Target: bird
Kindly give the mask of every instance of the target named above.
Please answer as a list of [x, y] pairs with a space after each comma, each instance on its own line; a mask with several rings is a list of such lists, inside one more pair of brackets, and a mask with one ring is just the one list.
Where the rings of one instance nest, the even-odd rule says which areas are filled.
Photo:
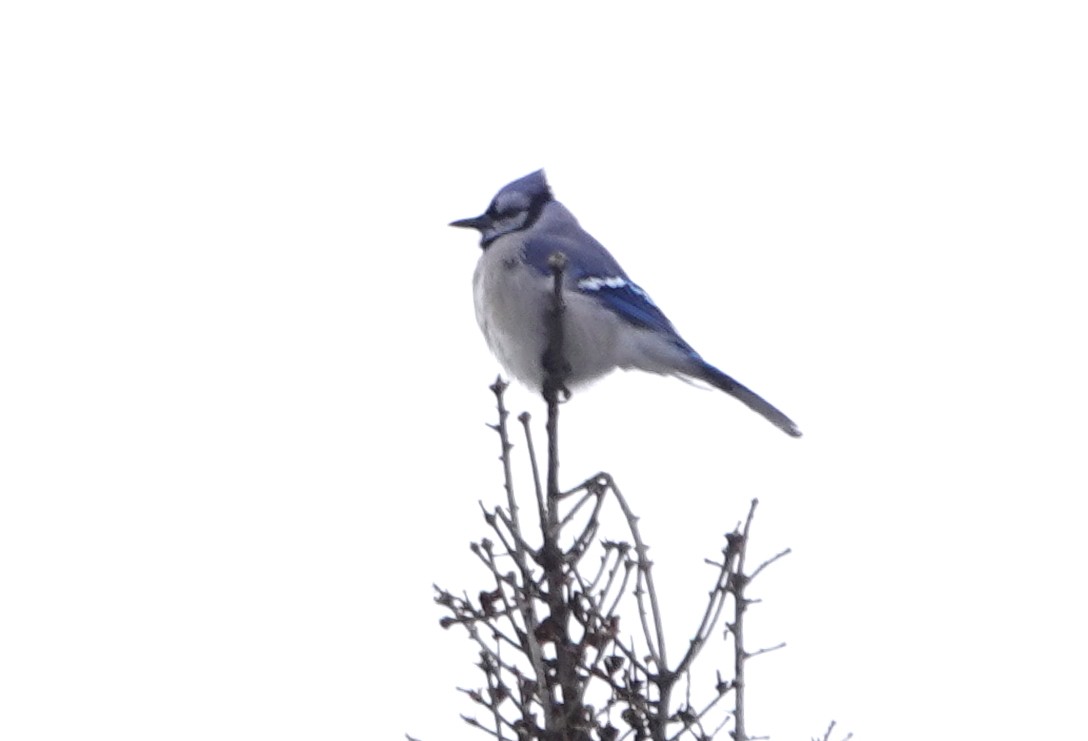
[[472, 279], [476, 319], [492, 352], [510, 375], [532, 388], [543, 391], [548, 375], [545, 358], [554, 279], [550, 260], [556, 252], [566, 257], [561, 289], [564, 303], [562, 348], [566, 366], [565, 384], [571, 388], [587, 384], [616, 369], [634, 369], [708, 383], [745, 404], [788, 435], [799, 438], [802, 433], [789, 417], [744, 385], [704, 360], [680, 334], [647, 292], [631, 280], [605, 247], [581, 227], [574, 215], [554, 197], [542, 168], [507, 184], [498, 191], [482, 215], [452, 221], [449, 226], [478, 230], [482, 250]]

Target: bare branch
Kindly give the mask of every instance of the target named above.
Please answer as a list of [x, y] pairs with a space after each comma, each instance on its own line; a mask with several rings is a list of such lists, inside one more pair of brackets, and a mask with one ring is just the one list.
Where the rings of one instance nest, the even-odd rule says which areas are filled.
[[[745, 667], [749, 659], [785, 647], [785, 642], [750, 652], [745, 649], [744, 620], [748, 606], [758, 601], [745, 595], [752, 580], [791, 551], [785, 548], [746, 574], [747, 547], [757, 502], [753, 499], [746, 516], [726, 537], [720, 558], [706, 561], [714, 566], [714, 579], [701, 616], [678, 665], [668, 663], [663, 617], [651, 560], [638, 518], [610, 475], [601, 472], [566, 491], [559, 490], [558, 429], [559, 405], [570, 396], [564, 385], [569, 369], [563, 355], [562, 259], [553, 263], [552, 307], [545, 319], [550, 332], [544, 360], [548, 442], [546, 466], [538, 466], [529, 415], [520, 414], [540, 519], [525, 531], [514, 486], [503, 381], [494, 384], [499, 420], [493, 427], [500, 438], [506, 506], [480, 509], [492, 533], [470, 547], [489, 574], [489, 585], [474, 598], [437, 589], [435, 600], [449, 611], [441, 626], [462, 625], [479, 651], [477, 667], [485, 676], [478, 689], [461, 690], [475, 703], [487, 709], [490, 719], [465, 715], [463, 720], [499, 741], [707, 741], [727, 728], [734, 741], [757, 741], [746, 734]], [[707, 689], [692, 668], [725, 621], [724, 649], [733, 651], [732, 672], [718, 671], [716, 682]], [[622, 518], [602, 519], [608, 495], [614, 497]], [[628, 635], [621, 634], [621, 619], [628, 622]], [[534, 535], [536, 523], [541, 527], [541, 541]], [[830, 741], [831, 727], [822, 741]]]
[[747, 660], [758, 656], [767, 653], [786, 647], [786, 642], [781, 642], [773, 646], [759, 649], [753, 652], [748, 652], [744, 655]]
[[[496, 397], [499, 420], [497, 426], [501, 440], [505, 485], [508, 497], [509, 518], [502, 518], [514, 539], [513, 547], [503, 541], [507, 549], [514, 557], [526, 589], [531, 589], [533, 581], [528, 562], [528, 549], [521, 535], [513, 486], [509, 452], [512, 446], [509, 442], [506, 424], [508, 416], [504, 401], [504, 393], [507, 385], [498, 378], [492, 388]], [[530, 659], [540, 690], [540, 703], [547, 711], [551, 708], [546, 693], [546, 672], [542, 654], [538, 643], [531, 639], [526, 641]], [[518, 600], [527, 635], [532, 637], [538, 629], [539, 622], [535, 613], [534, 605], [531, 595], [528, 599]], [[493, 525], [501, 537], [502, 533]]]
[[[638, 520], [620, 491], [610, 476], [602, 473], [601, 478], [607, 477], [608, 485], [622, 510], [635, 543], [639, 572], [636, 589], [636, 596], [639, 602], [639, 610], [642, 617], [648, 646], [654, 661], [661, 671], [665, 671], [668, 666], [662, 618], [652, 574], [652, 563], [648, 556], [648, 549], [641, 537], [638, 525]], [[655, 630], [652, 635], [646, 625], [645, 612], [640, 594], [644, 593], [640, 585], [645, 582], [645, 591], [649, 598]]]
[[790, 548], [787, 548], [760, 564], [748, 577], [749, 581], [754, 580], [764, 569], [792, 552]]
[[[831, 735], [836, 725], [836, 721], [832, 720], [829, 725], [822, 739], [813, 738], [812, 741], [830, 741]], [[848, 733], [841, 741], [850, 741], [853, 737], [853, 733]]]
[[733, 738], [737, 741], [753, 741], [747, 736], [746, 725], [745, 698], [746, 689], [745, 674], [745, 663], [747, 656], [745, 652], [743, 632], [744, 616], [747, 605], [744, 595], [744, 589], [748, 579], [744, 574], [744, 565], [751, 523], [759, 500], [753, 499], [741, 533], [734, 532], [729, 540], [730, 544], [736, 543], [736, 556], [737, 564], [731, 584], [734, 600], [734, 614], [730, 629], [733, 635], [734, 649], [734, 680], [735, 700]]
[[530, 425], [531, 417], [527, 412], [522, 412], [518, 418], [522, 425], [529, 456], [534, 484], [534, 490], [538, 508], [539, 521], [543, 523], [547, 521], [546, 507], [538, 463]]

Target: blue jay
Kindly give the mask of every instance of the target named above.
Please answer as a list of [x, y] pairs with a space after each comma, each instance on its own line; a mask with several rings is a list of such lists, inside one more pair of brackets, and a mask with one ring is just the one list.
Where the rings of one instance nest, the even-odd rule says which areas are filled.
[[506, 370], [525, 384], [541, 390], [545, 379], [544, 357], [547, 341], [546, 317], [551, 307], [552, 276], [548, 257], [559, 251], [567, 257], [563, 288], [565, 301], [563, 352], [569, 367], [568, 384], [574, 386], [592, 381], [618, 367], [702, 380], [735, 397], [790, 436], [802, 436], [794, 422], [760, 396], [702, 359], [677, 331], [644, 290], [630, 280], [611, 254], [579, 225], [573, 214], [553, 197], [542, 169], [508, 184], [498, 192], [483, 215], [451, 222], [451, 226], [479, 230], [482, 252], [473, 279], [476, 316], [488, 344]]

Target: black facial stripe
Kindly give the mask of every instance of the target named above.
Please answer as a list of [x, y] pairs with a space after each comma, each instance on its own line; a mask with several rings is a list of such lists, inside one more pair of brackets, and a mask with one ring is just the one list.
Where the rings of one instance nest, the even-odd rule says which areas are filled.
[[485, 214], [493, 223], [511, 221], [516, 218], [518, 214], [525, 213], [525, 220], [515, 228], [507, 229], [488, 236], [484, 235], [481, 240], [481, 248], [485, 249], [500, 236], [518, 231], [522, 231], [529, 228], [539, 219], [546, 204], [553, 199], [550, 191], [534, 194], [531, 198], [527, 209], [512, 212], [500, 213], [496, 207], [497, 198], [490, 203]]
[[533, 198], [530, 203], [526, 221], [522, 228], [529, 228], [538, 220], [543, 211], [544, 207], [551, 198], [549, 193], [544, 193]]

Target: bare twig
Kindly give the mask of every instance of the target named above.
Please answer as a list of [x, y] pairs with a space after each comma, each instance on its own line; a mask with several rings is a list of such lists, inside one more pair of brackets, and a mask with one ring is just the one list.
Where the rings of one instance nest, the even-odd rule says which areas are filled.
[[783, 648], [787, 645], [785, 642], [781, 642], [776, 645], [759, 649], [753, 652], [749, 652], [744, 655], [747, 660], [758, 656], [767, 653]]
[[[539, 623], [531, 596], [534, 582], [528, 563], [528, 550], [521, 533], [512, 479], [510, 456], [511, 445], [507, 431], [508, 414], [504, 402], [504, 392], [508, 385], [499, 378], [491, 388], [496, 397], [499, 420], [496, 428], [500, 436], [505, 485], [508, 497], [509, 517], [503, 519], [514, 540], [513, 546], [506, 544], [507, 550], [512, 554], [521, 574], [522, 582], [529, 598], [518, 601], [525, 627], [525, 633], [531, 637], [538, 629]], [[551, 712], [551, 703], [547, 701], [546, 670], [539, 643], [531, 638], [525, 642], [539, 690], [541, 704], [547, 714]], [[492, 524], [493, 529], [502, 537], [502, 531]]]
[[790, 548], [787, 548], [773, 556], [762, 563], [749, 575], [749, 581], [754, 580], [764, 569], [792, 552]]
[[[831, 735], [836, 725], [836, 721], [832, 720], [821, 740], [815, 738], [811, 741], [830, 741]], [[853, 733], [848, 733], [841, 741], [850, 741], [853, 737]]]
[[[565, 353], [564, 322], [566, 307], [562, 292], [564, 274], [567, 264], [567, 258], [562, 252], [556, 252], [551, 255], [548, 262], [553, 278], [552, 304], [547, 315], [547, 344], [543, 360], [544, 374], [543, 394], [548, 408], [547, 428], [548, 442], [547, 494], [549, 508], [559, 495], [558, 476], [558, 408], [561, 398], [569, 397], [566, 382], [570, 369]], [[557, 511], [549, 511], [548, 516], [557, 520], [547, 523], [550, 529], [558, 524]]]
[[529, 456], [534, 484], [534, 492], [538, 507], [539, 522], [543, 523], [547, 521], [546, 508], [543, 489], [540, 477], [539, 467], [534, 445], [530, 422], [532, 417], [526, 412], [522, 412], [518, 418], [522, 425]]
[[652, 563], [648, 556], [648, 548], [643, 541], [638, 526], [638, 517], [634, 515], [626, 500], [610, 476], [602, 473], [598, 477], [606, 480], [625, 517], [634, 540], [639, 567], [639, 586], [636, 586], [636, 596], [642, 593], [641, 583], [645, 582], [645, 591], [649, 599], [654, 623], [654, 633], [650, 632], [646, 624], [645, 611], [640, 596], [638, 600], [649, 649], [654, 662], [662, 672], [667, 669], [668, 664], [665, 644], [663, 623], [652, 573]]
[[[526, 556], [535, 558], [535, 549], [521, 537], [520, 532], [515, 532], [514, 524], [510, 517], [503, 511], [497, 508], [493, 513], [485, 512], [485, 519], [492, 527], [504, 548], [514, 559], [527, 583], [531, 578], [531, 573], [528, 568], [528, 560]], [[501, 521], [506, 528], [506, 532], [496, 526], [494, 520]], [[520, 552], [521, 558], [517, 558]]]
[[709, 592], [707, 604], [700, 623], [685, 653], [675, 671], [679, 673], [688, 672], [719, 620], [726, 601], [736, 559], [735, 550], [735, 541], [728, 538], [722, 563], [718, 564], [719, 572], [713, 589]]
[[751, 523], [759, 500], [753, 498], [742, 531], [733, 534], [739, 541], [736, 551], [737, 566], [732, 583], [732, 589], [734, 600], [734, 614], [730, 629], [733, 635], [734, 647], [734, 683], [735, 699], [733, 738], [737, 741], [750, 741], [746, 729], [745, 695], [746, 697], [745, 662], [748, 656], [745, 652], [743, 635], [744, 617], [747, 605], [744, 593], [746, 584], [749, 578], [744, 573], [744, 564]]

